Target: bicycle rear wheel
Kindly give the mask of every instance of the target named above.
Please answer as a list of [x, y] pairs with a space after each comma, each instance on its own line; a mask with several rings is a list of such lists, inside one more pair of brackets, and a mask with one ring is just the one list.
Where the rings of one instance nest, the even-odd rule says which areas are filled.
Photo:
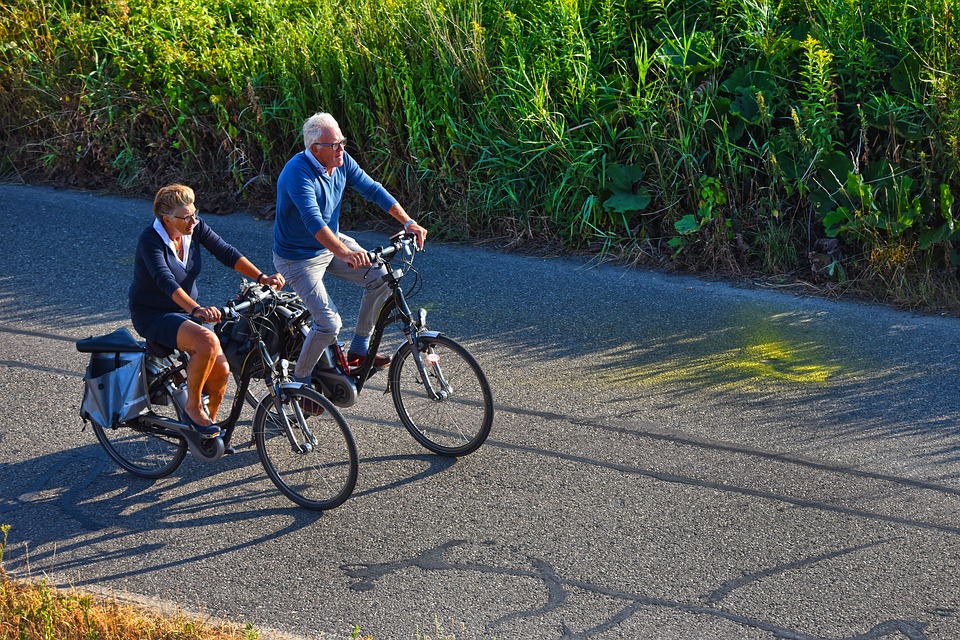
[[[168, 476], [180, 466], [187, 454], [187, 443], [177, 434], [161, 427], [131, 422], [114, 427], [104, 428], [95, 423], [92, 424], [94, 432], [107, 454], [122, 468], [140, 477], [148, 479], [158, 479]], [[179, 409], [169, 394], [164, 391], [160, 393], [167, 404], [152, 404], [154, 412], [158, 415], [176, 420], [181, 420]]]
[[358, 472], [358, 455], [354, 439], [343, 416], [332, 403], [320, 394], [308, 387], [282, 389], [280, 403], [289, 428], [285, 426], [272, 395], [267, 395], [258, 406], [253, 424], [253, 431], [261, 462], [268, 475], [281, 492], [294, 502], [308, 509], [323, 510], [335, 508], [347, 500], [355, 488]]
[[478, 363], [465, 347], [445, 336], [420, 336], [417, 345], [430, 383], [438, 398], [428, 394], [425, 383], [418, 369], [409, 343], [401, 346], [389, 370], [392, 397], [401, 421], [413, 437], [428, 450], [444, 455], [461, 456], [471, 453], [481, 446], [489, 434], [493, 419], [493, 399], [488, 382]]

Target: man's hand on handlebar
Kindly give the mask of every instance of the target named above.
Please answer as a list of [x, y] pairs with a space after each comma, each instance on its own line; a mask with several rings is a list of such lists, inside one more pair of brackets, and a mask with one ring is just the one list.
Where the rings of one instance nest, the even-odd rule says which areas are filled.
[[412, 234], [415, 238], [418, 250], [423, 250], [427, 233], [427, 229], [414, 222], [405, 229], [407, 233]]
[[275, 275], [269, 276], [264, 275], [264, 277], [260, 278], [260, 283], [270, 286], [277, 290], [282, 289], [285, 284], [285, 280], [281, 273], [276, 273]]
[[342, 259], [348, 263], [353, 268], [360, 268], [370, 266], [371, 262], [367, 251], [352, 251], [342, 256]]

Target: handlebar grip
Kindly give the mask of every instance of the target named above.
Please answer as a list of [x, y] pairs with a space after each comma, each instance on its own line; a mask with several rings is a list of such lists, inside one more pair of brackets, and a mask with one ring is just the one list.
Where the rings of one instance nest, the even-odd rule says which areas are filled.
[[370, 251], [366, 252], [371, 264], [375, 264], [379, 262], [385, 263], [392, 259], [403, 247], [412, 244], [415, 252], [421, 250], [415, 241], [416, 237], [414, 234], [407, 232], [402, 232], [392, 237], [392, 243], [386, 247], [382, 246]]
[[221, 309], [222, 316], [233, 319], [241, 313], [253, 304], [248, 300], [244, 300], [243, 302], [237, 303], [231, 303]]
[[276, 297], [276, 293], [269, 285], [258, 285], [245, 288], [241, 300], [229, 303], [221, 309], [221, 314], [230, 318], [234, 318], [254, 305], [258, 304], [271, 297]]

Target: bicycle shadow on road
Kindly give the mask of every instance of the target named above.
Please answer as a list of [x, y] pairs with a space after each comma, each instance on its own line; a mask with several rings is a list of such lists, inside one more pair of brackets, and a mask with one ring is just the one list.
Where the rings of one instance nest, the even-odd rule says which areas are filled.
[[[88, 568], [96, 566], [97, 578], [73, 578], [70, 585], [79, 586], [132, 577], [208, 561], [282, 538], [350, 509], [350, 500], [424, 480], [452, 466], [454, 460], [427, 454], [385, 456], [365, 459], [362, 464], [393, 463], [400, 460], [424, 465], [420, 472], [357, 492], [339, 509], [324, 513], [300, 508], [281, 495], [264, 473], [255, 448], [241, 445], [237, 454], [226, 456], [214, 464], [201, 463], [189, 457], [173, 475], [156, 481], [144, 480], [117, 468], [97, 443], [14, 463], [0, 463], [0, 476], [6, 479], [0, 506], [0, 523], [11, 525], [9, 545], [2, 558], [10, 574], [77, 576], [89, 575]], [[162, 557], [170, 560], [143, 564], [143, 558]]]

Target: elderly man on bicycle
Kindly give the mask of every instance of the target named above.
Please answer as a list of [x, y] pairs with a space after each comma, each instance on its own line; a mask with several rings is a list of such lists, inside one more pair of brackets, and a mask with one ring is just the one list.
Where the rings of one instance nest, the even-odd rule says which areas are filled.
[[[382, 185], [371, 178], [346, 152], [346, 141], [336, 120], [328, 113], [316, 113], [303, 124], [304, 151], [293, 156], [284, 167], [277, 182], [277, 202], [274, 229], [274, 264], [311, 313], [313, 324], [301, 350], [294, 373], [295, 380], [308, 383], [314, 368], [327, 346], [335, 342], [342, 326], [341, 318], [323, 283], [323, 276], [327, 272], [363, 288], [357, 325], [347, 355], [351, 365], [360, 365], [368, 356], [369, 339], [380, 307], [390, 291], [382, 279], [384, 268], [371, 269], [366, 251], [352, 238], [340, 232], [339, 223], [344, 192], [348, 186], [368, 201], [376, 204], [402, 224], [405, 230], [415, 235], [421, 249], [428, 232], [409, 216], [398, 202]], [[373, 354], [375, 367], [389, 364], [389, 357]]]

